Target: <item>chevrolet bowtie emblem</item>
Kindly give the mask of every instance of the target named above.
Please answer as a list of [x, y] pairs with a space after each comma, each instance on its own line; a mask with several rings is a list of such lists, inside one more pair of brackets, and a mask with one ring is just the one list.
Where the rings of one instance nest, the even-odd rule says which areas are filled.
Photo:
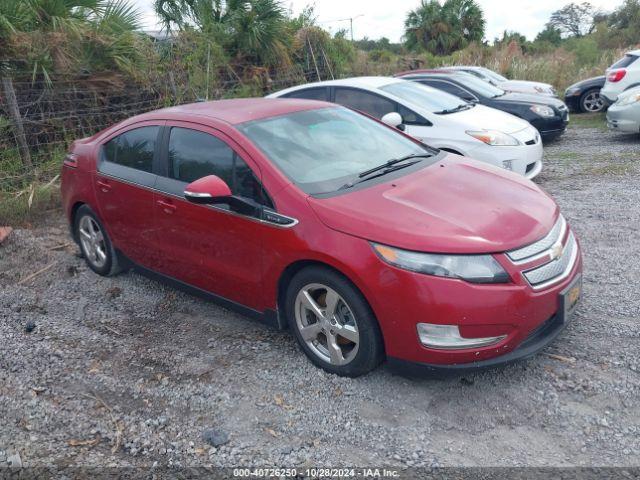
[[550, 254], [550, 258], [551, 260], [555, 260], [559, 258], [562, 254], [564, 250], [562, 243], [558, 242], [551, 247]]

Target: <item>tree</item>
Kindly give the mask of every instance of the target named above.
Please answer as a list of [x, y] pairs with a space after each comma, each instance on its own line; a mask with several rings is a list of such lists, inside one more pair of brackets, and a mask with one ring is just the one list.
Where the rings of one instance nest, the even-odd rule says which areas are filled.
[[562, 42], [562, 32], [557, 28], [549, 23], [547, 23], [542, 31], [539, 32], [534, 41], [537, 43], [547, 42], [548, 43], [557, 46]]
[[155, 10], [165, 28], [182, 30], [197, 29], [207, 36], [212, 41], [221, 45], [235, 57], [237, 61], [248, 62], [257, 62], [269, 65], [289, 63], [290, 59], [285, 41], [287, 30], [287, 21], [285, 10], [279, 0], [155, 0]]
[[414, 50], [423, 49], [437, 55], [446, 55], [463, 48], [473, 41], [480, 41], [484, 35], [485, 22], [481, 8], [474, 0], [446, 0], [442, 5], [436, 0], [421, 0], [420, 7], [408, 13], [405, 23], [405, 40], [407, 48]]
[[571, 3], [552, 13], [549, 24], [559, 30], [567, 36], [581, 37], [592, 32], [595, 26], [595, 17], [600, 15], [591, 4], [587, 2], [581, 3]]

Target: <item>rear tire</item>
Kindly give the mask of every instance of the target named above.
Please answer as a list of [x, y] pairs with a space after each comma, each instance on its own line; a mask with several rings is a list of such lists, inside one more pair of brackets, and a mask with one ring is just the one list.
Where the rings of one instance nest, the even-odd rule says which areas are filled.
[[74, 234], [79, 244], [82, 255], [90, 269], [96, 273], [103, 276], [111, 276], [121, 272], [122, 270], [117, 254], [105, 229], [98, 217], [88, 205], [82, 205], [77, 211], [74, 220]]
[[602, 111], [604, 108], [604, 103], [600, 97], [600, 89], [598, 88], [588, 90], [581, 95], [579, 102], [579, 107], [581, 112], [586, 113], [596, 113]]
[[285, 304], [287, 319], [302, 350], [314, 364], [328, 372], [342, 376], [355, 377], [368, 373], [377, 367], [384, 359], [384, 348], [380, 328], [370, 307], [363, 296], [349, 280], [331, 269], [320, 266], [313, 266], [304, 269], [297, 273], [288, 285]]

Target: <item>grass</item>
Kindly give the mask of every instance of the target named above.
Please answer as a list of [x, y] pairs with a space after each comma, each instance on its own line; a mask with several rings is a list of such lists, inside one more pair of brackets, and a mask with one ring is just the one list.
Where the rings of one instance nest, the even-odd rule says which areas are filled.
[[583, 128], [596, 128], [604, 131], [608, 130], [606, 123], [606, 113], [597, 113], [595, 114], [576, 114], [572, 115], [570, 122], [575, 126], [579, 126]]
[[48, 184], [33, 185], [33, 196], [30, 190], [25, 190], [23, 194], [9, 193], [0, 193], [0, 226], [4, 226], [8, 225], [15, 226], [27, 223], [60, 206], [60, 193], [59, 184]]

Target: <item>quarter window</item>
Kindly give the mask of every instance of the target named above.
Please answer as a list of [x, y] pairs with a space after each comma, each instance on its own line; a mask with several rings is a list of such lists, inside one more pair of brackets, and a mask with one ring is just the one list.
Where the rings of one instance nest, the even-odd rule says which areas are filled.
[[335, 103], [352, 108], [366, 113], [379, 119], [388, 113], [396, 111], [396, 104], [392, 101], [368, 92], [354, 89], [338, 88], [335, 91]]
[[225, 181], [230, 187], [232, 194], [251, 199], [259, 203], [272, 206], [260, 183], [248, 165], [225, 142], [214, 136], [203, 132], [184, 128], [175, 127], [171, 129], [169, 143], [169, 177], [184, 183], [189, 183], [208, 175], [216, 175]]
[[112, 139], [104, 145], [103, 154], [106, 161], [119, 165], [150, 173], [153, 171], [153, 159], [158, 135], [160, 127], [156, 126], [151, 126], [147, 127], [142, 127], [130, 130]]

